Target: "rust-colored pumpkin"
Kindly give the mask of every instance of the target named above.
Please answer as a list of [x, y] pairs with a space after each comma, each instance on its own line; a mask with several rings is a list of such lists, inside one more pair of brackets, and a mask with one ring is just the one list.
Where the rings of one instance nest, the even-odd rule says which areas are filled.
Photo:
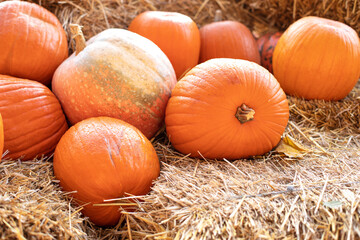
[[4, 143], [4, 132], [3, 121], [1, 113], [0, 116], [0, 161], [1, 163], [2, 153], [3, 155]]
[[266, 69], [255, 63], [246, 60], [228, 59], [212, 59], [193, 68], [178, 82], [173, 91], [167, 107], [165, 120], [167, 133], [172, 144], [178, 151], [196, 157], [235, 159], [264, 154], [278, 144], [287, 124], [289, 116], [289, 110], [286, 96], [276, 79]]
[[162, 127], [166, 105], [172, 89], [177, 81], [172, 65], [164, 53], [151, 41], [135, 33], [122, 29], [108, 29], [90, 39], [84, 49], [79, 52], [80, 40], [76, 43], [78, 54], [75, 53], [62, 63], [55, 72], [52, 84], [53, 91], [59, 99], [69, 121], [73, 124], [90, 117], [107, 116], [121, 119], [133, 125], [142, 131], [149, 139]]
[[139, 34], [151, 40], [166, 54], [173, 66], [178, 79], [183, 73], [195, 66], [198, 62], [200, 50], [200, 37], [199, 30], [195, 22], [189, 17], [183, 14], [175, 12], [151, 11], [146, 11], [135, 17], [129, 26], [129, 30]]
[[304, 17], [291, 25], [283, 34], [280, 38], [275, 48], [273, 55], [273, 68], [275, 76], [286, 93], [307, 99], [339, 100], [345, 97], [352, 89], [358, 80], [360, 73], [360, 42], [357, 33], [350, 27], [343, 23], [328, 19], [317, 17]]
[[201, 63], [207, 60], [215, 58], [229, 58], [242, 59], [252, 61], [260, 64], [260, 55], [258, 50], [256, 41], [250, 30], [243, 24], [239, 22], [235, 21], [219, 21], [219, 15], [217, 15], [214, 22], [203, 26], [200, 29], [201, 46], [199, 63]]
[[[150, 141], [137, 129], [131, 125], [118, 119], [107, 117], [96, 117], [87, 119], [80, 122], [71, 127], [62, 137], [56, 148], [53, 161], [54, 167], [54, 171], [56, 178], [60, 180], [61, 187], [66, 191], [72, 192], [72, 195], [77, 201], [81, 205], [85, 204], [82, 211], [84, 215], [89, 217], [91, 221], [98, 225], [105, 226], [115, 225], [118, 221], [121, 215], [119, 205], [105, 206], [100, 206], [95, 204], [105, 204], [104, 200], [119, 198], [130, 195], [143, 195], [148, 193], [153, 181], [159, 176], [160, 170], [159, 161], [156, 153]], [[126, 209], [132, 207], [127, 202], [121, 206]]]
[[5, 1], [0, 4], [0, 74], [9, 75], [38, 81], [46, 85], [49, 85], [54, 72], [61, 62], [68, 57], [68, 49], [67, 38], [65, 32], [56, 16], [44, 8], [36, 4], [22, 1]]
[[59, 102], [53, 93], [45, 86], [38, 82], [30, 80], [16, 78], [4, 75], [0, 75], [0, 112], [2, 116], [4, 129], [4, 151], [9, 149], [9, 153], [5, 157], [15, 159], [22, 157], [22, 160], [29, 160], [42, 155], [48, 156], [52, 154], [58, 141], [68, 128], [67, 123]]
[[281, 32], [277, 32], [275, 33], [268, 33], [262, 36], [257, 40], [258, 48], [260, 53], [261, 61], [261, 65], [267, 69], [273, 74], [272, 61], [273, 52], [277, 43], [279, 39], [282, 34]]

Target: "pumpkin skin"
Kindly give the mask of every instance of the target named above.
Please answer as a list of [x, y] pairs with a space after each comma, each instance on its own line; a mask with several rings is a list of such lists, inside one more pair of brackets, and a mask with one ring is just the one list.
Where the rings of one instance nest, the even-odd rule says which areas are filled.
[[231, 58], [248, 60], [260, 64], [260, 55], [258, 50], [256, 41], [254, 37], [248, 28], [243, 24], [239, 22], [235, 21], [218, 21], [206, 25], [200, 28], [201, 48], [200, 53], [200, 57], [199, 62], [201, 63], [213, 58]]
[[44, 8], [36, 4], [22, 1], [5, 1], [0, 4], [0, 74], [9, 75], [16, 77], [30, 79], [49, 85], [54, 72], [61, 62], [68, 57], [68, 50], [67, 37], [65, 32], [56, 16]]
[[124, 193], [135, 195], [143, 195], [148, 193], [153, 181], [159, 176], [160, 170], [159, 160], [153, 147], [149, 140], [137, 129], [131, 125], [118, 119], [107, 117], [96, 117], [87, 119], [80, 122], [71, 127], [63, 136], [57, 146], [54, 155], [54, 171], [56, 178], [60, 180], [60, 184], [64, 191], [77, 191], [71, 195], [77, 200], [79, 204], [91, 203], [84, 206], [82, 211], [84, 215], [89, 217], [91, 221], [100, 226], [111, 226], [116, 224], [119, 220], [121, 214], [118, 206], [95, 206], [92, 204], [103, 203], [107, 199], [113, 199], [128, 196]]
[[343, 99], [352, 89], [358, 80], [360, 73], [360, 42], [357, 33], [350, 27], [342, 23], [336, 21], [318, 17], [304, 17], [291, 25], [283, 34], [280, 38], [275, 48], [273, 55], [273, 65], [274, 75], [284, 90], [287, 94], [309, 99], [338, 100]]
[[4, 75], [0, 75], [0, 112], [3, 118], [4, 134], [4, 150], [9, 150], [9, 153], [5, 157], [15, 159], [22, 157], [21, 160], [30, 160], [40, 155], [50, 156], [53, 152], [57, 143], [68, 128], [67, 123], [59, 102], [53, 93], [45, 86], [38, 82], [30, 80], [16, 78]]
[[[266, 69], [255, 63], [246, 60], [230, 59], [212, 59], [193, 68], [180, 80], [173, 90], [172, 95], [167, 105], [165, 121], [167, 133], [172, 144], [178, 151], [196, 157], [237, 159], [266, 153], [278, 144], [287, 124], [289, 116], [289, 110], [286, 96], [276, 79]], [[244, 106], [253, 110], [248, 113], [241, 110]]]
[[4, 143], [4, 134], [3, 121], [1, 113], [0, 116], [0, 161], [1, 163], [2, 153], [3, 155]]
[[272, 62], [272, 60], [273, 52], [277, 43], [279, 39], [282, 34], [281, 32], [278, 32], [274, 33], [268, 33], [264, 35], [257, 40], [258, 48], [260, 53], [261, 61], [261, 65], [264, 67], [272, 73], [273, 73]]
[[93, 37], [87, 42], [87, 46], [77, 55], [73, 54], [59, 66], [54, 75], [52, 86], [53, 91], [60, 101], [68, 120], [73, 124], [90, 117], [107, 116], [121, 119], [133, 125], [142, 131], [146, 137], [151, 138], [163, 125], [166, 105], [172, 89], [177, 81], [172, 65], [164, 53], [151, 41], [135, 33], [121, 29], [108, 29]]
[[188, 70], [197, 65], [200, 52], [200, 35], [199, 30], [195, 22], [189, 17], [183, 14], [175, 12], [147, 11], [140, 14], [133, 19], [128, 29], [149, 39], [155, 43], [166, 54], [173, 66], [177, 77], [178, 78], [184, 74]]

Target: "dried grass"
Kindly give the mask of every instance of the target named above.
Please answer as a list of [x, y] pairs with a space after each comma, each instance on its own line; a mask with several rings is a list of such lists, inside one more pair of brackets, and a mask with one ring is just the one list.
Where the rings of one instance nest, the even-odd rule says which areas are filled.
[[86, 236], [84, 225], [77, 208], [71, 205], [65, 193], [62, 193], [53, 175], [52, 166], [52, 162], [42, 159], [35, 159], [31, 161], [11, 161], [3, 160], [0, 164], [0, 239], [61, 239], [80, 238]]
[[[161, 175], [153, 187], [151, 194], [144, 196], [139, 204], [140, 211], [129, 214], [132, 238], [137, 239], [145, 237], [163, 239], [340, 239], [358, 239], [360, 235], [360, 198], [359, 135], [351, 135], [342, 129], [324, 132], [301, 126], [294, 122], [290, 122], [287, 133], [312, 150], [302, 158], [296, 159], [283, 156], [273, 152], [252, 159], [235, 161], [194, 159], [181, 155], [169, 146], [165, 137], [156, 141], [155, 146], [162, 162]], [[114, 233], [127, 237], [126, 227]], [[341, 206], [332, 208], [325, 205], [338, 202]]]
[[[155, 239], [347, 239], [360, 239], [360, 134], [359, 130], [360, 108], [360, 88], [358, 85], [347, 98], [338, 102], [320, 101], [309, 101], [289, 96], [290, 110], [290, 120], [286, 133], [311, 150], [302, 158], [289, 158], [274, 151], [251, 159], [234, 161], [220, 160], [193, 159], [176, 152], [170, 145], [164, 131], [153, 142], [161, 161], [161, 176], [156, 181], [150, 194], [142, 197], [137, 212], [125, 213], [117, 226], [112, 228], [100, 228], [93, 225], [79, 214], [77, 206], [70, 204], [71, 200], [60, 189], [53, 175], [51, 160], [37, 160], [23, 162], [3, 161], [0, 165], [0, 238], [5, 239]], [[146, 10], [161, 10], [176, 11], [190, 15], [200, 26], [211, 21], [216, 9], [223, 9], [224, 19], [236, 19], [246, 24], [257, 34], [267, 31], [283, 30], [294, 20], [306, 15], [323, 16], [345, 22], [360, 33], [360, 2], [344, 0], [289, 0], [249, 0], [206, 0], [160, 1], [140, 0], [136, 1], [110, 0], [44, 0], [36, 1], [56, 14], [67, 31], [69, 22], [81, 24], [87, 39], [108, 27], [126, 28], [132, 19], [139, 13]]]
[[340, 129], [346, 129], [347, 132], [351, 134], [355, 133], [360, 134], [360, 81], [349, 95], [344, 99], [340, 101], [309, 100], [306, 100], [295, 97], [288, 96], [290, 111], [290, 115], [291, 119], [304, 126], [315, 127], [320, 131], [324, 131]]
[[55, 13], [63, 24], [65, 29], [69, 32], [68, 23], [75, 23], [83, 26], [83, 30], [86, 37], [88, 38], [109, 27], [127, 28], [132, 19], [138, 14], [147, 10], [176, 11], [190, 16], [200, 27], [205, 24], [213, 21], [214, 16], [216, 9], [221, 9], [223, 13], [223, 19], [240, 21], [253, 30], [255, 35], [259, 35], [265, 32], [283, 31], [294, 21], [304, 16], [314, 15], [328, 18], [340, 21], [349, 25], [360, 34], [360, 2], [356, 0], [257, 0], [31, 0], [27, 0], [33, 2], [38, 3]]

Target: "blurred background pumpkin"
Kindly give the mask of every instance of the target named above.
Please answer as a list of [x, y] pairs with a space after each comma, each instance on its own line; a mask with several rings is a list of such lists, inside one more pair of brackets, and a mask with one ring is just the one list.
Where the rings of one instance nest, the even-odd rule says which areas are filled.
[[201, 46], [199, 64], [213, 58], [231, 58], [248, 60], [260, 64], [260, 56], [255, 39], [248, 27], [238, 21], [230, 20], [222, 21], [221, 11], [217, 11], [214, 22], [205, 25], [200, 28]]
[[173, 66], [177, 77], [178, 78], [193, 67], [197, 65], [200, 51], [200, 37], [199, 30], [195, 22], [188, 16], [177, 12], [155, 11], [146, 11], [136, 16], [131, 22], [128, 28], [129, 30], [139, 34], [151, 40], [166, 54]]
[[273, 73], [272, 60], [273, 52], [277, 43], [279, 39], [282, 34], [281, 32], [277, 32], [275, 33], [268, 33], [264, 35], [257, 39], [257, 43], [260, 54], [261, 60], [261, 65], [267, 69], [272, 73]]
[[273, 68], [274, 74], [281, 86], [287, 94], [307, 99], [340, 100], [347, 96], [358, 81], [360, 74], [360, 41], [358, 36], [354, 29], [343, 23], [336, 21], [319, 17], [312, 16], [302, 18], [293, 23], [281, 36], [275, 48], [273, 55]]

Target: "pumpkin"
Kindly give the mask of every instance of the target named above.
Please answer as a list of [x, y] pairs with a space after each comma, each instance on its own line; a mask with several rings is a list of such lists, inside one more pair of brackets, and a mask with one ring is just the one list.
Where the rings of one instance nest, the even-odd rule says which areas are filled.
[[0, 112], [3, 118], [4, 134], [4, 149], [9, 151], [6, 157], [14, 159], [22, 157], [22, 160], [29, 160], [41, 155], [50, 156], [53, 152], [57, 143], [68, 128], [66, 120], [60, 104], [56, 97], [47, 87], [40, 83], [35, 81], [17, 78], [4, 75], [0, 75]]
[[201, 63], [213, 58], [231, 58], [248, 60], [260, 64], [260, 55], [258, 50], [256, 41], [250, 30], [243, 24], [237, 21], [221, 21], [221, 12], [217, 12], [214, 23], [207, 24], [200, 28], [201, 45], [199, 62]]
[[173, 66], [178, 79], [183, 73], [195, 66], [198, 62], [200, 50], [200, 36], [198, 27], [191, 18], [183, 14], [175, 12], [151, 11], [147, 11], [140, 14], [133, 19], [128, 29], [149, 39], [155, 43], [166, 54]]
[[49, 86], [53, 73], [63, 60], [68, 57], [68, 50], [67, 37], [65, 32], [56, 16], [44, 8], [36, 4], [22, 1], [5, 1], [0, 4], [0, 74], [7, 75], [34, 80]]
[[1, 113], [0, 116], [0, 161], [1, 163], [2, 153], [3, 155], [4, 143], [4, 134], [3, 121]]
[[[101, 226], [110, 226], [114, 225], [119, 221], [120, 215], [119, 203], [108, 206], [101, 206], [105, 200], [118, 198], [131, 195], [143, 195], [148, 193], [153, 181], [159, 176], [160, 170], [159, 161], [155, 151], [149, 140], [137, 129], [131, 125], [118, 119], [107, 117], [97, 117], [84, 120], [71, 127], [63, 136], [57, 146], [54, 155], [53, 163], [54, 167], [54, 173], [64, 191], [72, 192], [71, 194], [79, 204], [84, 205], [82, 211], [84, 215], [88, 217], [94, 223]], [[123, 208], [131, 210], [131, 202], [121, 204]]]
[[[66, 115], [71, 125], [90, 117], [107, 116], [121, 119], [133, 125], [142, 131], [150, 139], [163, 125], [166, 104], [173, 88], [177, 81], [173, 67], [164, 53], [151, 41], [135, 33], [122, 29], [107, 29], [90, 39], [85, 46], [82, 35], [77, 34], [77, 53], [73, 54], [59, 66], [54, 75], [52, 83], [52, 90], [59, 99]], [[80, 31], [74, 25], [73, 31]], [[79, 46], [85, 47], [79, 50]]]
[[260, 53], [261, 61], [261, 65], [267, 69], [272, 73], [273, 73], [272, 62], [272, 58], [273, 52], [278, 41], [282, 33], [278, 32], [274, 33], [268, 33], [262, 36], [257, 40], [258, 48]]
[[184, 154], [189, 154], [194, 157], [237, 159], [263, 154], [271, 150], [279, 142], [287, 124], [289, 116], [289, 110], [286, 96], [276, 79], [266, 69], [255, 63], [246, 60], [218, 58], [206, 61], [190, 70], [176, 85], [167, 106], [165, 119], [167, 134], [174, 148]]
[[360, 43], [358, 35], [352, 28], [341, 22], [323, 18], [310, 16], [302, 18], [290, 25], [280, 38], [275, 48], [273, 55], [273, 68], [275, 76], [284, 90], [287, 94], [309, 99], [338, 100], [343, 99], [352, 89], [358, 80], [360, 73]]

